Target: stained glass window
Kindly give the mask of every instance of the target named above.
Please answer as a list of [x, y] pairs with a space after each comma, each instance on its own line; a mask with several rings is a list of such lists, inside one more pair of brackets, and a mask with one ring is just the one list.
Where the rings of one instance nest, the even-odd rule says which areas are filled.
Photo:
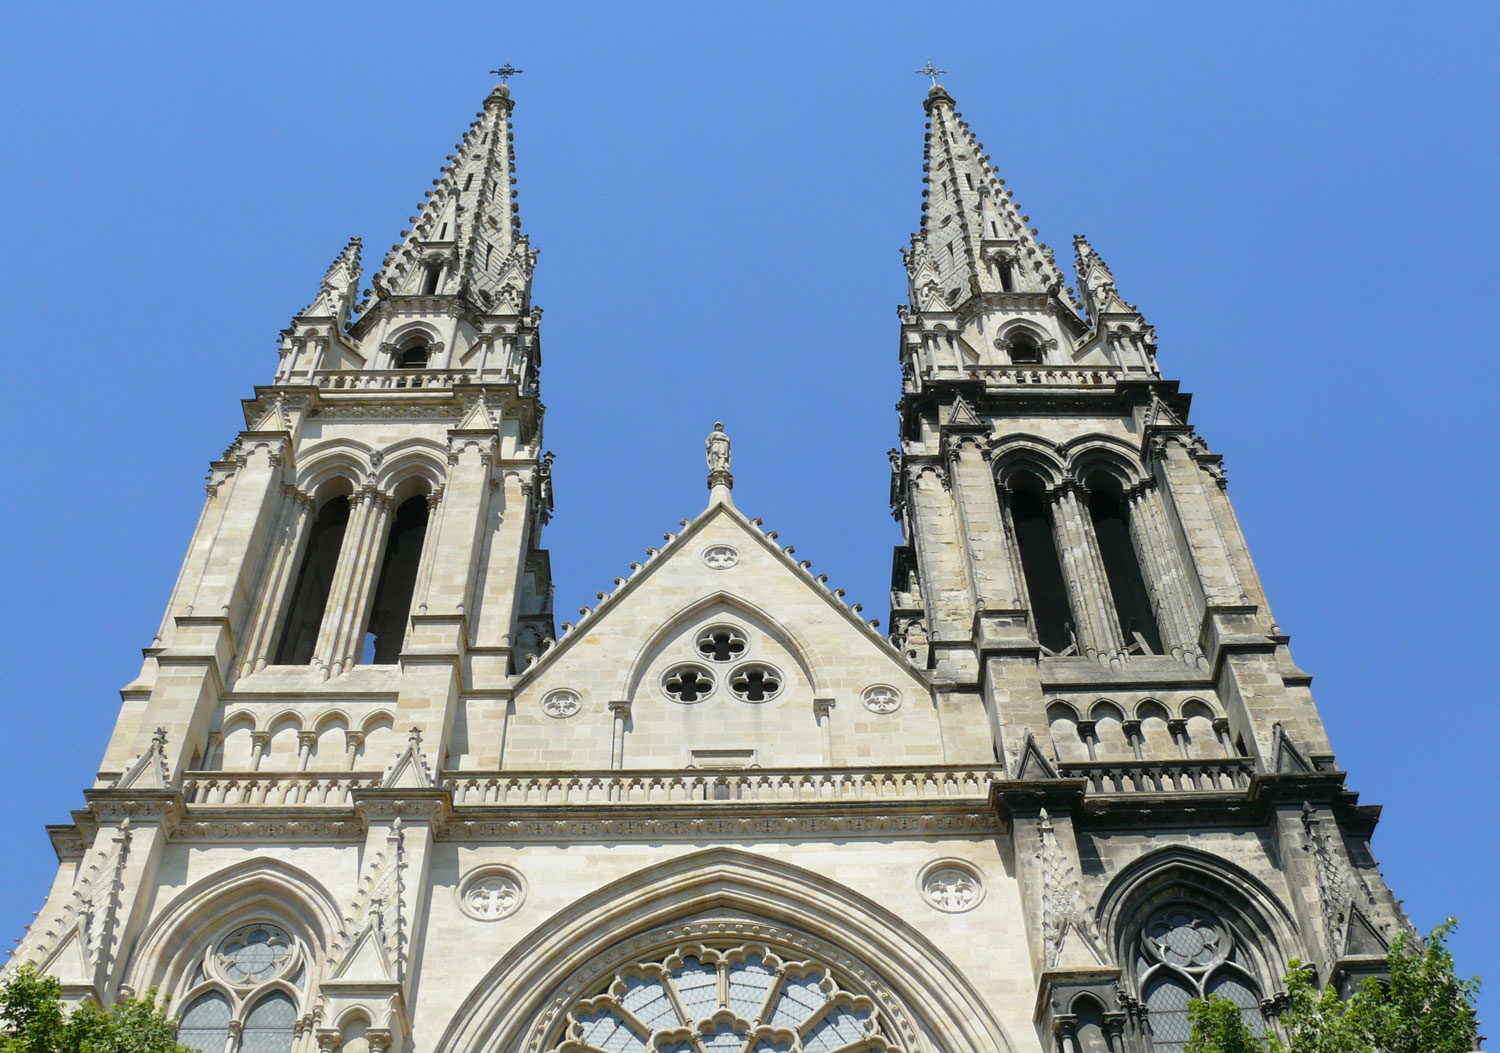
[[[869, 998], [843, 991], [826, 966], [814, 961], [787, 962], [760, 944], [726, 948], [690, 945], [660, 959], [632, 964], [573, 1010], [557, 1048], [585, 1049], [611, 1053], [719, 1053], [823, 1053], [879, 1047], [900, 1053], [875, 1004]], [[684, 1028], [693, 1038], [682, 1038]]]

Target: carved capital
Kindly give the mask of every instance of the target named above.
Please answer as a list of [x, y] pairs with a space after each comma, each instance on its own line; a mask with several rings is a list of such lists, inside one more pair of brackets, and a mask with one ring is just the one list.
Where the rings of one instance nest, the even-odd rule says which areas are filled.
[[813, 701], [813, 708], [816, 719], [820, 721], [827, 719], [830, 715], [832, 710], [836, 705], [835, 700], [828, 698], [815, 698]]
[[257, 746], [263, 749], [270, 745], [271, 737], [270, 732], [261, 730], [251, 731], [251, 742], [253, 746]]
[[624, 720], [629, 718], [631, 714], [631, 702], [628, 700], [613, 700], [608, 703], [608, 708], [613, 717], [618, 720]]

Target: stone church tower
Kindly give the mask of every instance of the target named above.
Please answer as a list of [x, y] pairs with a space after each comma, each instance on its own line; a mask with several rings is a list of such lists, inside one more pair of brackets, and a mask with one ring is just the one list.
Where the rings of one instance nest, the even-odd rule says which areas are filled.
[[901, 398], [890, 502], [904, 536], [894, 555], [889, 637], [734, 504], [729, 436], [708, 435], [708, 505], [622, 573], [575, 624], [554, 625], [544, 526], [551, 514], [550, 455], [542, 452], [540, 311], [530, 300], [535, 261], [514, 202], [510, 91], [497, 86], [361, 299], [360, 242], [350, 242], [283, 335], [274, 379], [244, 403], [246, 425], [210, 470], [207, 501], [162, 622], [131, 684], [96, 782], [69, 824], [49, 827], [61, 865], [46, 902], [12, 959], [57, 975], [74, 1001], [161, 989], [181, 1016], [181, 1040], [207, 1053], [1023, 1053], [1160, 1053], [1182, 1049], [1190, 997], [1228, 996], [1257, 1029], [1275, 1027], [1286, 961], [1300, 957], [1336, 986], [1375, 972], [1403, 918], [1368, 850], [1378, 812], [1348, 792], [1301, 671], [1272, 615], [1227, 496], [1221, 462], [1188, 423], [1189, 398], [1159, 372], [1152, 330], [1087, 241], [1076, 239], [1077, 298], [941, 86], [929, 92], [923, 220], [905, 255], [911, 302], [900, 310]]

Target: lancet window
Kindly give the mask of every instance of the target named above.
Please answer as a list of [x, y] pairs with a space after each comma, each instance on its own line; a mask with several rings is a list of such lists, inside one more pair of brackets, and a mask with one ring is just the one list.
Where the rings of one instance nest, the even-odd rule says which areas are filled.
[[1064, 654], [1073, 646], [1071, 614], [1066, 587], [1056, 546], [1050, 512], [1039, 480], [1031, 476], [1023, 476], [1016, 481], [1009, 498], [1009, 508], [1038, 642], [1053, 654]]
[[1190, 1000], [1221, 996], [1239, 1007], [1244, 1024], [1257, 1036], [1266, 1033], [1259, 988], [1244, 964], [1246, 954], [1236, 943], [1234, 932], [1217, 914], [1193, 902], [1175, 902], [1157, 909], [1146, 921], [1136, 940], [1136, 969], [1140, 1000], [1145, 1006], [1153, 1053], [1182, 1053], [1191, 1031], [1187, 1013]]
[[1101, 473], [1089, 479], [1088, 510], [1120, 627], [1128, 649], [1162, 655], [1163, 647], [1152, 603], [1132, 541], [1126, 512], [1113, 479]]
[[335, 496], [322, 506], [310, 531], [275, 659], [276, 664], [302, 665], [311, 662], [329, 596], [329, 591], [350, 516], [350, 504], [345, 496]]
[[362, 658], [368, 664], [394, 664], [399, 658], [411, 609], [428, 520], [427, 495], [418, 495], [407, 499], [398, 506], [391, 526], [367, 632], [366, 654]]
[[273, 923], [261, 922], [238, 927], [210, 948], [196, 968], [179, 1022], [178, 1041], [200, 1053], [291, 1053], [296, 1036], [297, 1006], [295, 998], [304, 986], [306, 967], [304, 948], [284, 930]]
[[747, 944], [725, 948], [688, 944], [663, 957], [632, 964], [600, 984], [596, 994], [575, 1004], [551, 1053], [849, 1053], [875, 1049], [901, 1053], [885, 1014], [870, 998], [846, 991], [827, 966], [817, 961], [787, 961], [763, 945]]

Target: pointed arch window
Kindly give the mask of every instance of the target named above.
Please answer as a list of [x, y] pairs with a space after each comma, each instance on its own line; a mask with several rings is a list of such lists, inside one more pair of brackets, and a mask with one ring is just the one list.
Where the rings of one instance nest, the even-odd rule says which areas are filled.
[[1010, 341], [1010, 356], [1013, 364], [1041, 364], [1043, 360], [1042, 348], [1038, 340], [1030, 334], [1022, 332], [1013, 336]]
[[177, 1042], [203, 1053], [224, 1053], [229, 1034], [231, 1008], [226, 996], [216, 991], [210, 991], [196, 998], [181, 1016], [177, 1036]]
[[285, 992], [275, 991], [261, 998], [251, 1009], [245, 1018], [238, 1053], [291, 1053], [295, 1036], [296, 1010], [291, 998]]
[[1136, 950], [1141, 999], [1146, 1008], [1153, 1053], [1182, 1053], [1191, 1030], [1186, 1011], [1191, 1000], [1220, 996], [1237, 1006], [1248, 1029], [1256, 1036], [1265, 1035], [1265, 1020], [1258, 986], [1243, 964], [1244, 956], [1230, 927], [1214, 913], [1196, 903], [1176, 902], [1157, 909], [1139, 932]]
[[1054, 654], [1066, 654], [1073, 645], [1071, 616], [1066, 587], [1055, 542], [1051, 516], [1041, 482], [1032, 476], [1023, 476], [1013, 484], [1008, 504], [1037, 639], [1041, 646]]
[[396, 360], [397, 369], [422, 369], [428, 365], [430, 357], [430, 347], [424, 342], [417, 342], [402, 348], [398, 353]]
[[1101, 472], [1089, 480], [1088, 510], [1121, 631], [1129, 649], [1155, 654], [1165, 653], [1153, 605], [1133, 543], [1127, 515], [1117, 481]]
[[387, 543], [367, 633], [366, 649], [361, 661], [366, 664], [395, 664], [399, 658], [412, 605], [415, 587], [428, 521], [427, 496], [423, 494], [408, 498], [397, 507]]
[[180, 1017], [177, 1038], [183, 1045], [205, 1053], [292, 1053], [298, 1016], [296, 993], [306, 990], [310, 959], [305, 944], [279, 925], [267, 920], [237, 927], [203, 951], [190, 975], [187, 1008]]
[[349, 519], [350, 507], [346, 496], [337, 496], [325, 502], [311, 528], [274, 662], [283, 665], [305, 665], [311, 661], [327, 604], [330, 588]]

